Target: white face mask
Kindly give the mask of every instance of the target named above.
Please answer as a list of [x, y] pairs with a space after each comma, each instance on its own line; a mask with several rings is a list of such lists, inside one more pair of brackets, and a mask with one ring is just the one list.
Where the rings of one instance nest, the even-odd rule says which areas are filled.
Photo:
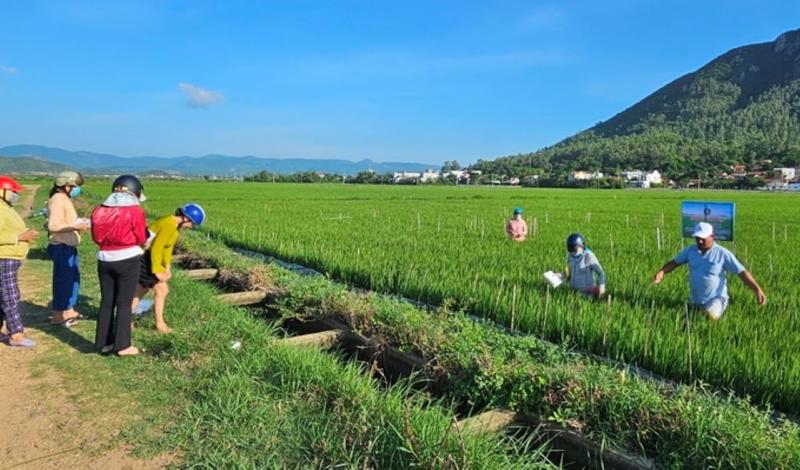
[[16, 204], [19, 200], [20, 197], [18, 193], [13, 192], [9, 190], [5, 190], [4, 194], [4, 198], [8, 203], [12, 205]]

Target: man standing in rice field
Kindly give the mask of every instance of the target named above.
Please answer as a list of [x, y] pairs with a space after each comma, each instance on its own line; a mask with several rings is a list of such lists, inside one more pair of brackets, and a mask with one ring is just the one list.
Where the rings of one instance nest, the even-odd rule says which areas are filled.
[[510, 239], [516, 242], [524, 242], [527, 236], [528, 232], [527, 224], [522, 217], [523, 208], [516, 207], [513, 212], [513, 217], [506, 223], [506, 232], [509, 238]]
[[690, 302], [696, 307], [705, 311], [711, 320], [719, 320], [727, 307], [729, 299], [726, 282], [726, 273], [731, 272], [737, 274], [748, 287], [755, 293], [758, 304], [763, 306], [766, 302], [765, 294], [757, 282], [739, 261], [732, 252], [715, 243], [715, 238], [712, 225], [702, 221], [694, 227], [693, 235], [696, 241], [696, 245], [686, 247], [675, 258], [664, 265], [654, 276], [654, 283], [659, 284], [663, 279], [664, 275], [672, 271], [680, 265], [688, 263], [689, 271]]

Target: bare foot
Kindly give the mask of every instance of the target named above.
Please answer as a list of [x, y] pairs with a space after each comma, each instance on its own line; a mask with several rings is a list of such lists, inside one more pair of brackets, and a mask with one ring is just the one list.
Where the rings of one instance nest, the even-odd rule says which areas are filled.
[[133, 346], [129, 346], [129, 347], [122, 350], [119, 350], [117, 353], [118, 356], [134, 356], [139, 354], [139, 349]]
[[156, 330], [162, 333], [167, 334], [171, 333], [174, 330], [165, 324], [159, 324], [161, 325], [156, 325]]

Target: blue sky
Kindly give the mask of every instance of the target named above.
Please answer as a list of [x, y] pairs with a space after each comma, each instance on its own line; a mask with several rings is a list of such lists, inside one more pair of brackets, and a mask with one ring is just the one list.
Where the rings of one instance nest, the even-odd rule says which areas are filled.
[[377, 1], [206, 2], [202, 1], [34, 1], [0, 1], [3, 37], [0, 41], [0, 146], [29, 143], [123, 155], [201, 155], [211, 153], [273, 157], [345, 158], [438, 163], [455, 158], [463, 163], [542, 148], [611, 116], [683, 74], [692, 71], [726, 50], [750, 43], [771, 41], [784, 31], [800, 27], [800, 1], [563, 1], [559, 2]]

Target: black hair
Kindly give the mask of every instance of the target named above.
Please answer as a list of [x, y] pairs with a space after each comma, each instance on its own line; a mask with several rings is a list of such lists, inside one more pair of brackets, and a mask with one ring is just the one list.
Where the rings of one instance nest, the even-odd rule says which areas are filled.
[[179, 216], [181, 217], [185, 216], [184, 212], [182, 208], [177, 208], [174, 213], [175, 216]]
[[51, 198], [54, 195], [60, 192], [65, 194], [69, 194], [66, 190], [66, 185], [64, 186], [59, 186], [53, 185], [49, 192], [49, 196], [47, 197]]

